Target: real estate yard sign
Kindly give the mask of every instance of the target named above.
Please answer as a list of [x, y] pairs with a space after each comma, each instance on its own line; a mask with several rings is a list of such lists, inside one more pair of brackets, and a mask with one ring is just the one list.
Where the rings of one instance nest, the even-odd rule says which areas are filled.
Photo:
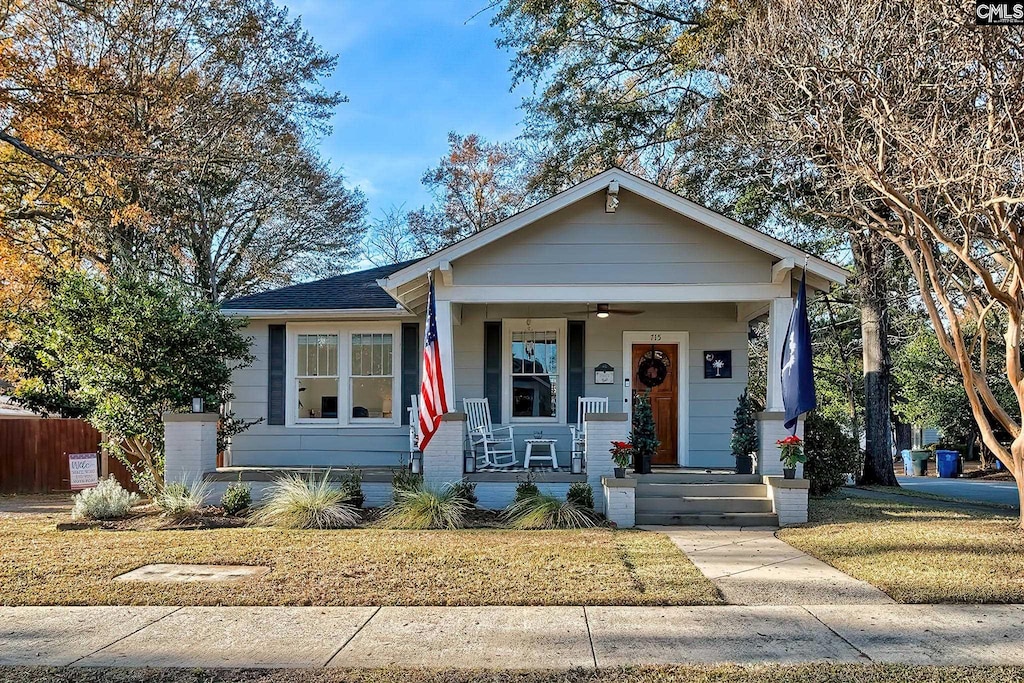
[[70, 489], [76, 490], [94, 487], [98, 484], [97, 453], [79, 453], [75, 454], [68, 454], [70, 477]]

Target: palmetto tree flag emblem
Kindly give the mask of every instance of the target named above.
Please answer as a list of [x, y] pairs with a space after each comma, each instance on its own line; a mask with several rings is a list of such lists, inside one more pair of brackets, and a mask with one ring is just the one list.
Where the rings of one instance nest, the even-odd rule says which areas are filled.
[[814, 409], [817, 405], [812, 360], [812, 348], [811, 333], [807, 315], [806, 298], [806, 270], [804, 272], [798, 292], [795, 307], [787, 329], [781, 362], [781, 377], [783, 404], [785, 411], [785, 427], [795, 434], [799, 416]]

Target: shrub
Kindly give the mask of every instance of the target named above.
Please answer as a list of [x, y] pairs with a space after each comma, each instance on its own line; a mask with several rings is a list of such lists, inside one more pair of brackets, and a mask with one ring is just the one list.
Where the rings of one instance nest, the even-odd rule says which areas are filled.
[[354, 470], [342, 477], [339, 483], [339, 487], [343, 493], [345, 502], [357, 508], [362, 508], [365, 499], [361, 488], [362, 478], [362, 473], [358, 470]]
[[844, 485], [847, 473], [856, 473], [860, 464], [860, 452], [858, 442], [846, 433], [840, 423], [820, 415], [814, 410], [806, 419], [805, 428], [804, 451], [807, 459], [804, 468], [806, 478], [810, 480], [810, 494], [816, 496], [823, 495]]
[[396, 502], [387, 508], [379, 522], [384, 528], [413, 529], [456, 529], [465, 527], [465, 516], [471, 507], [469, 503], [458, 495], [454, 487], [449, 486], [442, 491], [437, 491], [424, 486], [413, 489], [395, 490]]
[[163, 515], [175, 519], [184, 519], [196, 515], [205, 504], [205, 500], [210, 493], [210, 484], [205, 481], [199, 480], [190, 485], [178, 482], [167, 484], [154, 498], [154, 502], [161, 510]]
[[71, 514], [73, 519], [89, 519], [102, 520], [119, 518], [125, 516], [133, 505], [138, 502], [139, 496], [135, 493], [130, 493], [123, 488], [115, 478], [100, 479], [96, 487], [84, 490], [74, 496], [74, 503]]
[[516, 529], [576, 529], [596, 526], [596, 519], [591, 511], [572, 501], [563, 502], [553, 496], [541, 494], [520, 498], [504, 511], [504, 517], [509, 526]]
[[316, 480], [293, 474], [277, 479], [270, 485], [266, 502], [253, 515], [251, 524], [296, 529], [322, 529], [353, 527], [361, 521], [360, 514], [357, 508], [345, 502], [345, 494], [342, 490], [331, 486], [328, 471], [322, 479]]
[[476, 483], [463, 480], [449, 485], [455, 495], [467, 502], [471, 506], [475, 506], [478, 501], [475, 491], [476, 487]]
[[515, 502], [526, 498], [540, 495], [539, 490], [532, 478], [532, 475], [528, 473], [526, 480], [519, 481], [516, 488], [515, 495]]
[[587, 482], [575, 482], [569, 487], [566, 498], [567, 502], [571, 502], [583, 508], [594, 509], [594, 504], [593, 489]]
[[222, 496], [221, 501], [221, 506], [226, 513], [231, 515], [235, 515], [250, 507], [252, 502], [250, 485], [243, 484], [240, 480], [229, 485]]
[[730, 442], [732, 453], [736, 457], [749, 456], [758, 451], [759, 441], [757, 431], [756, 408], [753, 400], [750, 396], [746, 388], [739, 397], [736, 408], [734, 412], [734, 423]]
[[414, 474], [408, 466], [404, 466], [394, 471], [392, 482], [393, 490], [393, 501], [399, 502], [399, 493], [403, 491], [414, 491], [419, 489], [422, 485], [422, 474]]

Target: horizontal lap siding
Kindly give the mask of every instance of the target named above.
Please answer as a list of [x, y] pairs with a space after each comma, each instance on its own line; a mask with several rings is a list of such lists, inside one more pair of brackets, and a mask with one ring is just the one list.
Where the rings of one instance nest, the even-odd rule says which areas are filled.
[[[269, 329], [265, 321], [252, 321], [247, 330], [253, 341], [251, 349], [255, 359], [251, 366], [234, 371], [232, 390], [235, 395], [231, 406], [237, 417], [248, 420], [263, 419], [261, 423], [254, 425], [232, 438], [230, 465], [235, 466], [396, 466], [408, 457], [408, 426], [318, 427], [304, 427], [267, 424], [269, 351]], [[401, 376], [394, 380], [401, 383]], [[291, 379], [285, 378], [290, 387]]]

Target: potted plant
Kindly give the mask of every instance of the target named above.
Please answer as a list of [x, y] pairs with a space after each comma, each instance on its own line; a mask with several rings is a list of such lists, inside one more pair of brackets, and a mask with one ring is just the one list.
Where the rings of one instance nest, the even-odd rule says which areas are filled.
[[785, 479], [795, 479], [796, 468], [797, 464], [806, 462], [806, 456], [803, 451], [803, 443], [801, 439], [794, 434], [776, 442], [781, 452], [780, 459], [784, 464], [783, 473]]
[[615, 478], [624, 478], [626, 468], [633, 458], [633, 447], [631, 443], [620, 441], [613, 441], [610, 451], [615, 466], [614, 473]]
[[660, 445], [656, 435], [656, 427], [653, 415], [649, 391], [635, 396], [634, 401], [632, 423], [632, 429], [630, 434], [635, 472], [641, 474], [649, 474], [651, 470], [651, 460]]
[[734, 412], [734, 423], [731, 440], [732, 453], [735, 457], [737, 474], [751, 474], [753, 470], [753, 459], [752, 454], [758, 450], [758, 438], [754, 403], [746, 389], [739, 397], [737, 406]]

